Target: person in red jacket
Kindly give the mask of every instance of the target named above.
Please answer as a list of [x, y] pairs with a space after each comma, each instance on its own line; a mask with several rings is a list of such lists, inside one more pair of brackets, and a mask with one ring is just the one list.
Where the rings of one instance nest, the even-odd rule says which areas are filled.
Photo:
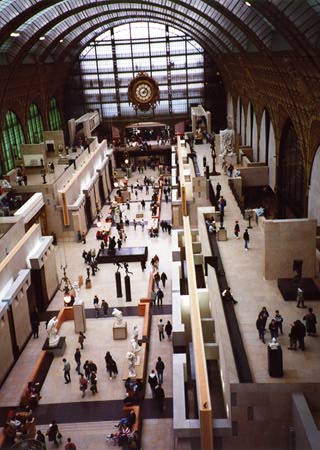
[[72, 442], [70, 436], [68, 439], [67, 437], [67, 442], [65, 446], [65, 450], [76, 450], [76, 445]]

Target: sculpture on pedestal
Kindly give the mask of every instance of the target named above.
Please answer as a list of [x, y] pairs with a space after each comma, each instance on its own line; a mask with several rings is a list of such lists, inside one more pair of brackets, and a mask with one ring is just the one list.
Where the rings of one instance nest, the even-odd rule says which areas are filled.
[[112, 312], [112, 316], [114, 316], [116, 320], [116, 326], [122, 326], [123, 324], [123, 318], [122, 311], [121, 311], [116, 308], [114, 308]]
[[75, 297], [74, 304], [80, 304], [82, 303], [80, 299], [80, 289], [79, 285], [77, 281], [75, 281], [72, 286], [75, 293]]
[[233, 154], [234, 148], [234, 130], [230, 129], [226, 129], [224, 130], [220, 130], [220, 153], [222, 156], [229, 155]]
[[47, 328], [47, 332], [49, 339], [49, 347], [54, 347], [58, 344], [60, 337], [58, 333], [57, 325], [58, 321], [55, 315], [48, 323]]
[[134, 353], [132, 352], [128, 352], [126, 355], [126, 357], [128, 361], [129, 377], [132, 378], [136, 377], [135, 365], [136, 361], [136, 357]]

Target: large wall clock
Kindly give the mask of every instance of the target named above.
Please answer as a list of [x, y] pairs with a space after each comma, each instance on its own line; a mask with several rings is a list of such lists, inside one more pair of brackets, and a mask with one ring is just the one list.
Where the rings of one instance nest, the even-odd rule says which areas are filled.
[[154, 108], [156, 104], [159, 99], [159, 88], [157, 82], [151, 77], [147, 73], [139, 72], [137, 76], [130, 82], [128, 89], [128, 97], [129, 103], [131, 103], [136, 110], [147, 111], [152, 108]]

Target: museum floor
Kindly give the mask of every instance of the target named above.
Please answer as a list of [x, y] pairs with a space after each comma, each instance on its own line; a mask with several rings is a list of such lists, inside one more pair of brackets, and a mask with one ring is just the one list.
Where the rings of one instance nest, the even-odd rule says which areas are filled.
[[[113, 426], [120, 417], [124, 391], [122, 376], [126, 363], [124, 357], [129, 345], [128, 341], [113, 341], [111, 335], [112, 317], [88, 318], [85, 347], [82, 353], [82, 364], [87, 358], [95, 361], [98, 367], [98, 394], [94, 397], [88, 392], [83, 400], [80, 394], [73, 356], [77, 343], [77, 335], [73, 334], [73, 323], [64, 323], [59, 334], [67, 336], [66, 357], [70, 360], [72, 367], [72, 382], [66, 385], [63, 378], [62, 361], [57, 358], [52, 364], [42, 390], [38, 416], [39, 428], [45, 432], [48, 424], [55, 417], [65, 438], [71, 436], [75, 442], [78, 450], [107, 448], [113, 444], [105, 444], [105, 435], [113, 431]], [[233, 235], [234, 220], [239, 220], [242, 234], [246, 225], [228, 187], [227, 177], [222, 175], [213, 179], [213, 184], [218, 179], [222, 186], [222, 193], [228, 202], [225, 212], [225, 225], [228, 231], [229, 240], [218, 244], [229, 284], [238, 303], [235, 308], [253, 376], [255, 382], [269, 383], [274, 381], [268, 376], [266, 348], [258, 339], [255, 321], [262, 306], [266, 306], [271, 317], [278, 308], [284, 319], [284, 335], [279, 339], [284, 351], [284, 362], [285, 376], [275, 382], [320, 382], [320, 364], [318, 338], [306, 337], [306, 352], [291, 352], [287, 350], [290, 325], [294, 320], [301, 318], [305, 311], [297, 309], [294, 302], [283, 302], [275, 281], [263, 280], [263, 233], [255, 223], [250, 231], [250, 250], [245, 253], [242, 239], [237, 240]], [[174, 445], [172, 425], [172, 343], [166, 339], [160, 343], [158, 338], [157, 323], [161, 317], [164, 321], [171, 318], [171, 236], [160, 231], [159, 238], [149, 238], [146, 226], [144, 232], [138, 224], [136, 231], [131, 224], [126, 230], [127, 236], [126, 246], [146, 245], [150, 249], [146, 272], [142, 272], [140, 263], [130, 263], [132, 299], [130, 303], [116, 297], [114, 278], [115, 269], [113, 265], [104, 264], [92, 279], [92, 289], [81, 288], [81, 296], [88, 311], [88, 315], [92, 317], [93, 297], [96, 293], [100, 299], [106, 299], [111, 307], [129, 307], [125, 316], [130, 331], [133, 324], [141, 325], [141, 318], [137, 316], [136, 307], [140, 298], [146, 296], [150, 266], [149, 262], [154, 253], [160, 257], [160, 271], [165, 271], [169, 279], [165, 289], [164, 308], [153, 307], [148, 372], [154, 367], [157, 357], [161, 356], [166, 366], [163, 385], [166, 395], [166, 408], [162, 416], [153, 404], [149, 387], [147, 387], [143, 410], [143, 425], [142, 446], [143, 450], [171, 450]], [[41, 322], [40, 339], [31, 339], [0, 391], [0, 403], [1, 407], [16, 405], [45, 339], [45, 322]], [[79, 274], [85, 275], [85, 266], [81, 256], [83, 249], [100, 248], [95, 236], [97, 228], [93, 225], [88, 234], [86, 244], [71, 242], [59, 242], [56, 248], [57, 266], [68, 264], [67, 273], [71, 281], [78, 279]], [[118, 363], [119, 375], [117, 379], [110, 381], [105, 370], [104, 355], [108, 349]], [[140, 199], [151, 200], [144, 194], [139, 194], [138, 202], [132, 201], [130, 210], [125, 212], [131, 222], [137, 213], [141, 213]], [[63, 305], [62, 293], [58, 292], [49, 307], [49, 311], [58, 311]], [[202, 156], [205, 152], [209, 160], [209, 147], [204, 145], [196, 146], [200, 168], [202, 168]], [[161, 219], [171, 220], [171, 206], [162, 201]], [[320, 316], [320, 302], [312, 302], [316, 315]], [[150, 210], [146, 202], [145, 220], [150, 219]], [[150, 171], [146, 175], [158, 176], [158, 172]], [[137, 175], [129, 181], [139, 178], [143, 179], [144, 175]], [[102, 210], [105, 216], [107, 207]]]

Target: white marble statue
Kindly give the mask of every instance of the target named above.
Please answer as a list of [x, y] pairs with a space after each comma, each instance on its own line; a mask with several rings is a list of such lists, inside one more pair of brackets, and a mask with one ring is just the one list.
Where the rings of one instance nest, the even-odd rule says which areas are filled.
[[141, 348], [138, 343], [133, 337], [130, 341], [131, 345], [131, 351], [134, 353], [140, 352]]
[[75, 281], [72, 286], [73, 286], [73, 289], [75, 293], [75, 297], [74, 304], [80, 304], [82, 303], [80, 297], [80, 289], [79, 285], [77, 281]]
[[129, 377], [132, 378], [136, 377], [136, 373], [135, 368], [136, 359], [137, 359], [134, 353], [132, 352], [127, 352], [126, 357], [128, 361]]
[[136, 325], [133, 326], [132, 335], [132, 339], [134, 339], [137, 343], [138, 339], [138, 326]]
[[228, 155], [233, 154], [234, 150], [234, 130], [230, 129], [226, 129], [224, 130], [220, 130], [220, 154], [224, 156], [228, 154]]
[[54, 347], [58, 344], [60, 337], [58, 333], [57, 325], [58, 321], [55, 315], [48, 323], [47, 328], [47, 332], [49, 339], [49, 347]]
[[123, 320], [122, 311], [121, 311], [116, 308], [114, 308], [112, 312], [112, 316], [114, 316], [116, 320], [116, 326], [122, 326], [123, 324]]

